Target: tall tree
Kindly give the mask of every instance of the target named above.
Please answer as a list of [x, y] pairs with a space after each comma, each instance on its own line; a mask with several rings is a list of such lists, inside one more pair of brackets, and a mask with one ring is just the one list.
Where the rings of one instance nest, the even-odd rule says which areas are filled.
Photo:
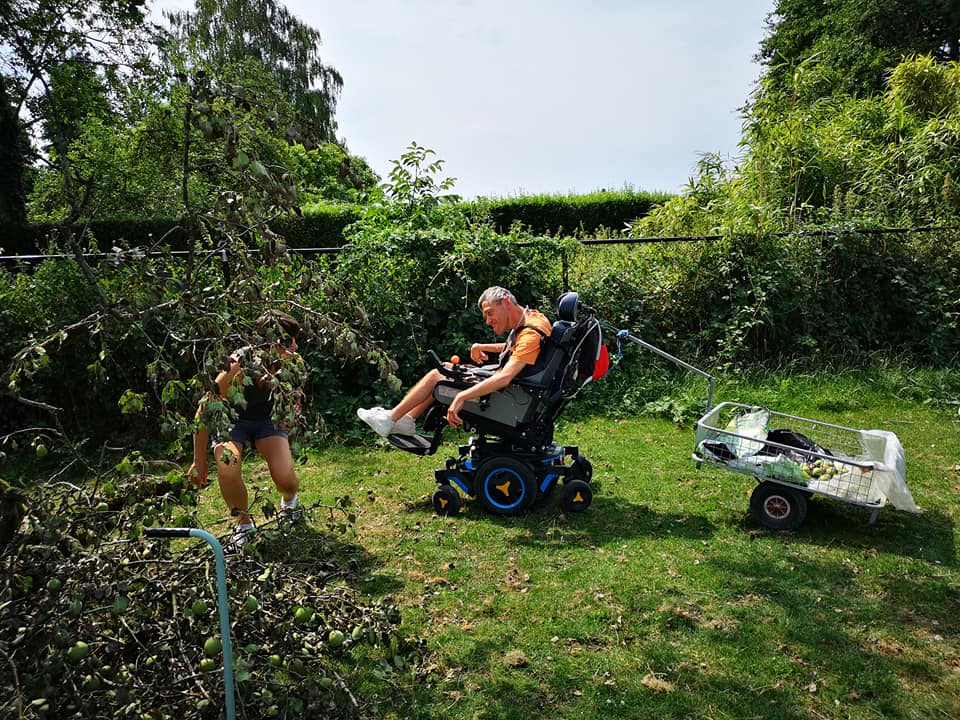
[[96, 178], [77, 174], [69, 158], [69, 148], [85, 115], [96, 109], [98, 113], [120, 101], [131, 75], [150, 66], [149, 35], [144, 30], [142, 0], [19, 0], [5, 3], [0, 19], [0, 69], [15, 117], [37, 147], [33, 158], [54, 166], [62, 177], [64, 195], [70, 210], [63, 220], [65, 228], [83, 215]]
[[793, 75], [801, 65], [807, 64], [805, 71], [816, 79], [805, 83], [811, 100], [839, 93], [863, 96], [882, 92], [887, 74], [906, 55], [929, 54], [942, 61], [960, 60], [960, 4], [955, 0], [813, 0], [777, 0], [774, 10], [767, 18], [768, 36], [762, 40], [757, 59], [767, 66], [764, 83], [767, 90], [792, 92]]
[[7, 80], [0, 74], [0, 225], [8, 223], [20, 224], [26, 220], [24, 177], [25, 161], [24, 156], [26, 141], [16, 114], [6, 90]]
[[205, 64], [219, 76], [228, 66], [250, 61], [258, 62], [275, 77], [277, 87], [290, 100], [298, 115], [299, 132], [308, 145], [335, 140], [336, 126], [334, 115], [343, 80], [336, 70], [322, 62], [319, 52], [321, 41], [320, 33], [302, 22], [277, 0], [196, 0], [196, 10], [168, 13], [167, 17], [180, 46], [185, 49], [187, 65]]

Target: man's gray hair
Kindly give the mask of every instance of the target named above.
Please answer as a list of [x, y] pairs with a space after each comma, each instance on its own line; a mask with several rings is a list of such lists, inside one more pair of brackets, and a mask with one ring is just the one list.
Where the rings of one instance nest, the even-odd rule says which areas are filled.
[[484, 303], [493, 304], [498, 304], [506, 300], [515, 305], [518, 304], [514, 295], [508, 290], [499, 286], [491, 286], [482, 293], [478, 301], [478, 306], [482, 310]]

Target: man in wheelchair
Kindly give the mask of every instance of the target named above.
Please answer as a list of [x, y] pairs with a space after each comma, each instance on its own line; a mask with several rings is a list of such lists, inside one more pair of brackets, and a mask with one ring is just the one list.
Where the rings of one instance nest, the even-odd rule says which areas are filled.
[[[470, 383], [450, 401], [446, 416], [450, 426], [459, 427], [464, 423], [458, 414], [466, 400], [482, 397], [505, 387], [515, 378], [535, 370], [542, 342], [551, 332], [551, 322], [539, 311], [521, 307], [512, 293], [502, 287], [494, 286], [484, 291], [479, 298], [478, 305], [486, 323], [498, 335], [508, 335], [505, 343], [475, 344], [471, 347], [471, 357], [478, 367], [468, 368], [457, 374], [459, 380]], [[415, 384], [399, 404], [389, 410], [379, 407], [357, 410], [357, 415], [383, 437], [394, 435], [414, 435], [416, 419], [434, 403], [434, 388], [446, 376], [443, 370], [450, 370], [450, 366], [431, 370]], [[483, 366], [492, 352], [499, 355], [498, 364]]]
[[[474, 430], [479, 434], [460, 448], [460, 458], [448, 458], [445, 469], [434, 472], [439, 486], [433, 496], [433, 505], [440, 514], [454, 514], [463, 503], [457, 488], [479, 499], [488, 510], [499, 515], [515, 515], [526, 511], [538, 496], [548, 494], [560, 480], [564, 485], [561, 502], [566, 511], [583, 511], [592, 501], [591, 466], [575, 446], [561, 446], [553, 441], [554, 423], [568, 403], [588, 383], [604, 374], [609, 363], [595, 311], [582, 305], [576, 292], [564, 293], [557, 302], [557, 321], [553, 324], [541, 313], [520, 306], [510, 291], [494, 286], [485, 290], [477, 302], [487, 324], [499, 335], [508, 334], [505, 343], [473, 344], [470, 354], [477, 367], [442, 362], [430, 351], [437, 367], [425, 375], [394, 408], [357, 409], [358, 416], [399, 449], [420, 455], [435, 454], [447, 425]], [[433, 436], [416, 433], [416, 418], [424, 414], [423, 430]], [[481, 365], [495, 354], [500, 354], [497, 364]], [[588, 313], [588, 318], [578, 322], [577, 313], [582, 309]]]

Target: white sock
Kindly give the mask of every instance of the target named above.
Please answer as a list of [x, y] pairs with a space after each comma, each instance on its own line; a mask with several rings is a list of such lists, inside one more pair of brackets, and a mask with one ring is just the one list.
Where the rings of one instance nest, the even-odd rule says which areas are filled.
[[298, 495], [296, 495], [288, 501], [285, 499], [281, 498], [281, 509], [291, 509], [297, 507], [299, 503]]
[[255, 529], [255, 525], [251, 522], [246, 523], [241, 523], [237, 525], [237, 529], [243, 532], [247, 532]]

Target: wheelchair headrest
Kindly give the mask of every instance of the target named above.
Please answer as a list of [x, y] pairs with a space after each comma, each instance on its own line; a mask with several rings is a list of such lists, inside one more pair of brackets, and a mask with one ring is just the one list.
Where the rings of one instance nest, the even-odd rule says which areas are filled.
[[577, 311], [580, 304], [578, 293], [570, 291], [563, 294], [557, 299], [556, 312], [558, 320], [576, 323], [577, 319]]

